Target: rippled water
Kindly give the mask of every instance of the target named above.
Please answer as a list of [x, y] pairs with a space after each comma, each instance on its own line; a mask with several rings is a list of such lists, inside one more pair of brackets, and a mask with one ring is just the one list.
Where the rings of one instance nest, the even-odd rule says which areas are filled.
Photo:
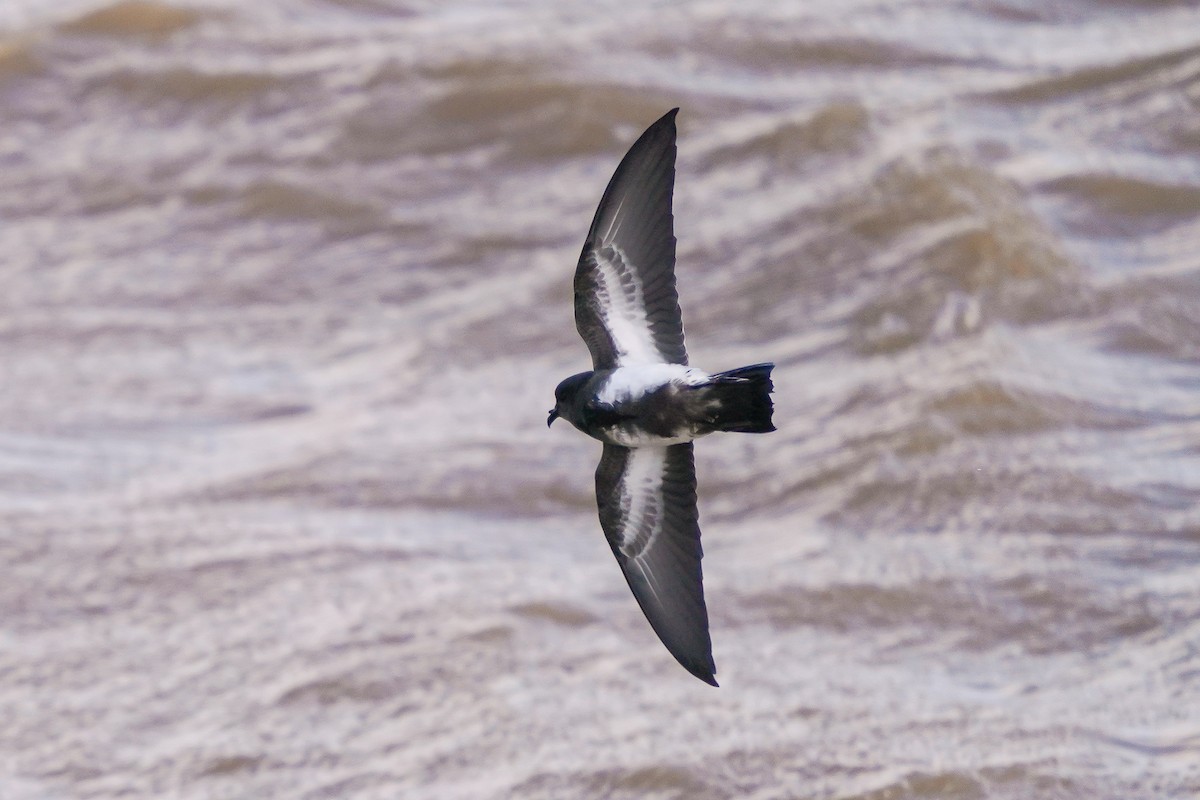
[[[458, 4], [356, 0], [183, 3], [8, 0], [0, 12], [0, 798], [381, 798], [1190, 798], [1200, 787], [1200, 9], [1176, 2], [638, 2]], [[611, 169], [639, 131], [672, 105], [682, 105], [676, 205], [680, 290], [693, 362], [709, 369], [776, 360], [778, 434], [706, 438], [697, 448], [707, 588], [721, 689], [707, 688], [677, 667], [646, 626], [599, 532], [591, 489], [597, 444], [543, 423], [558, 379], [589, 365], [571, 320], [570, 284], [578, 248]]]

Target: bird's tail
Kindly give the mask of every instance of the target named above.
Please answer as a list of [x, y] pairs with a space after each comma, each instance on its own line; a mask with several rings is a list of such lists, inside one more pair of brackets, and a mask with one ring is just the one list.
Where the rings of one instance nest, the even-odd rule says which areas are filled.
[[713, 410], [712, 430], [730, 432], [765, 433], [777, 430], [772, 422], [773, 404], [770, 395], [774, 388], [771, 378], [774, 363], [762, 363], [713, 374], [706, 385], [705, 399], [709, 408]]

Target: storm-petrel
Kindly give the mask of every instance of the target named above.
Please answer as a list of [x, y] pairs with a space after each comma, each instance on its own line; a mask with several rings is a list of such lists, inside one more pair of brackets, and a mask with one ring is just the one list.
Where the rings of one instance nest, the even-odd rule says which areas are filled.
[[703, 585], [692, 440], [715, 431], [762, 433], [773, 431], [771, 362], [713, 374], [689, 366], [674, 275], [675, 249], [672, 209], [676, 132], [674, 108], [648, 128], [625, 155], [604, 192], [580, 256], [573, 284], [576, 325], [592, 356], [593, 370], [568, 377], [555, 388], [556, 406], [549, 414], [548, 425], [560, 416], [605, 445], [595, 478], [600, 524], [634, 595], [655, 632], [674, 657], [693, 675], [716, 687]]

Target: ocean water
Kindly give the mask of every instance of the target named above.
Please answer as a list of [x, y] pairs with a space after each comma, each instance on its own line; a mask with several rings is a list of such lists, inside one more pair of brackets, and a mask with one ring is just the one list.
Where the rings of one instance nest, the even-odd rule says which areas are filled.
[[[7, 2], [0, 14], [0, 798], [16, 800], [95, 798], [955, 798], [1175, 799], [1200, 796], [1200, 7], [1186, 2], [765, 2], [444, 3], [353, 0]], [[544, 420], [558, 379], [590, 366], [571, 319], [571, 274], [596, 203], [619, 157], [642, 129], [670, 107], [681, 106], [676, 205], [679, 286], [692, 362], [710, 371], [775, 360], [777, 434], [710, 437], [696, 445], [707, 593], [720, 689], [705, 686], [678, 667], [644, 623], [599, 530], [591, 487], [599, 445]]]

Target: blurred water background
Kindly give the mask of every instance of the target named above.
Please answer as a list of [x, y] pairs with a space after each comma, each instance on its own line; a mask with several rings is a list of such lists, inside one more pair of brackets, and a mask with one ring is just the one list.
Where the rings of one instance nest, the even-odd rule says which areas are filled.
[[[6, 800], [97, 798], [1075, 798], [1120, 800], [1200, 797], [1200, 10], [1195, 3], [1129, 0], [558, 2], [7, 0], [0, 8], [0, 791]], [[598, 528], [591, 483], [599, 445], [544, 420], [557, 380], [589, 365], [571, 318], [572, 269], [597, 200], [620, 156], [646, 124], [682, 105], [676, 204], [680, 291], [693, 363], [711, 370], [776, 360], [778, 434], [712, 437], [697, 447], [706, 578], [720, 690], [691, 679], [658, 644], [629, 593]]]

